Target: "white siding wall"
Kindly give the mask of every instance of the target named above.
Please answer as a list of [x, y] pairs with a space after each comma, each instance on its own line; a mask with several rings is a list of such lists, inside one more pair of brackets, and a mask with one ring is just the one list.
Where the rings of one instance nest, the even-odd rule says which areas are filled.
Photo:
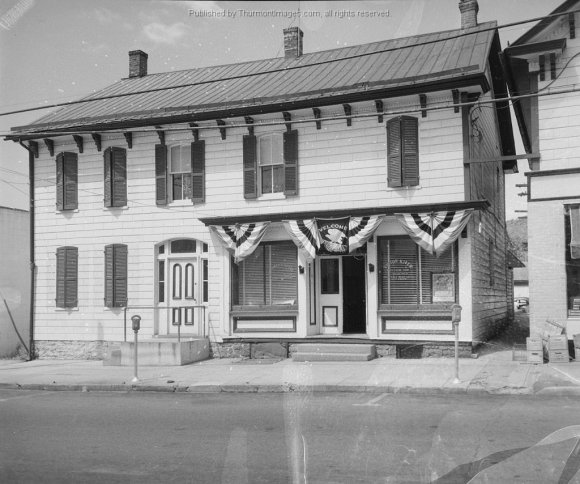
[[[379, 124], [376, 117], [353, 119], [353, 127], [346, 127], [346, 120], [322, 122], [322, 130], [316, 130], [314, 123], [292, 125], [299, 131], [299, 196], [285, 199], [247, 201], [243, 198], [242, 175], [242, 136], [247, 133], [247, 128], [229, 128], [226, 140], [221, 140], [218, 130], [201, 130], [200, 138], [206, 140], [206, 203], [194, 206], [188, 201], [161, 207], [155, 205], [154, 144], [159, 142], [155, 134], [133, 134], [133, 149], [127, 151], [128, 205], [126, 209], [103, 209], [103, 152], [98, 152], [89, 136], [85, 136], [85, 152], [79, 155], [79, 207], [75, 212], [57, 212], [55, 206], [55, 161], [41, 144], [40, 158], [36, 160], [36, 247], [38, 274], [36, 301], [36, 340], [123, 340], [123, 311], [103, 308], [105, 244], [127, 243], [129, 259], [129, 306], [154, 304], [154, 245], [170, 238], [191, 237], [210, 244], [209, 319], [217, 336], [228, 333], [229, 288], [224, 285], [229, 269], [222, 248], [214, 248], [207, 228], [196, 219], [204, 217], [255, 215], [318, 210], [329, 210], [456, 201], [464, 200], [461, 115], [450, 110], [432, 111], [423, 119], [419, 112], [420, 186], [407, 189], [387, 189], [385, 123]], [[56, 248], [66, 245], [79, 247], [79, 310], [55, 309]], [[191, 131], [169, 132], [165, 135], [167, 144], [192, 141]], [[55, 155], [61, 151], [78, 151], [70, 137], [55, 138]], [[122, 135], [103, 136], [103, 151], [109, 146], [127, 147]], [[142, 309], [144, 335], [153, 333], [153, 315]], [[282, 129], [256, 126], [256, 135]], [[333, 112], [342, 112], [342, 107], [323, 109], [323, 116]], [[375, 108], [368, 102], [364, 109]], [[353, 114], [360, 107], [353, 105]]]

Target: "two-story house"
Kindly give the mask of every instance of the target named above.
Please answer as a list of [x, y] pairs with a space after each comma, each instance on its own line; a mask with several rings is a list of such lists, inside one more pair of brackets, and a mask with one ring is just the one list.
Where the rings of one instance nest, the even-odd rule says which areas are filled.
[[295, 27], [284, 30], [285, 57], [159, 74], [147, 73], [147, 53], [129, 52], [129, 77], [25, 126], [14, 128], [10, 137], [31, 150], [37, 280], [34, 298], [36, 349], [41, 356], [96, 357], [132, 330], [127, 315], [141, 314], [141, 338], [184, 334], [207, 335], [223, 355], [252, 342], [277, 341], [286, 344], [322, 339], [372, 342], [384, 349], [413, 344], [432, 352], [452, 347], [451, 305], [463, 306], [459, 337], [464, 350], [483, 340], [507, 320], [508, 306], [504, 186], [504, 172], [515, 169], [513, 135], [507, 103], [493, 101], [507, 96], [500, 60], [500, 42], [495, 22], [477, 24], [477, 0], [460, 2], [462, 28], [313, 53], [303, 53], [303, 32]]
[[514, 98], [513, 105], [526, 151], [530, 156], [530, 172], [526, 173], [528, 186], [528, 254], [530, 313], [530, 333], [542, 333], [547, 320], [565, 325], [570, 338], [580, 331], [580, 168], [578, 129], [576, 115], [580, 113], [580, 103], [577, 91], [580, 68], [580, 41], [576, 37], [579, 1], [573, 0], [563, 3], [504, 50], [504, 57], [510, 91]]

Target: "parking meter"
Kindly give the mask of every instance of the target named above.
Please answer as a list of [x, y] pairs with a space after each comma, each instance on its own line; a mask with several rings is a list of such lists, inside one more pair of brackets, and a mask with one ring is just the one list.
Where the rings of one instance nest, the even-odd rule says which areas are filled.
[[132, 328], [134, 332], [138, 332], [140, 329], [140, 324], [141, 318], [139, 315], [135, 315], [131, 317], [132, 323]]
[[461, 314], [462, 306], [458, 304], [454, 304], [451, 308], [452, 312], [452, 318], [451, 316], [452, 322], [455, 326], [456, 325], [461, 321]]
[[451, 318], [454, 330], [455, 342], [455, 376], [454, 383], [460, 383], [459, 376], [459, 336], [458, 327], [461, 320], [461, 313], [462, 307], [458, 304], [453, 304], [451, 308], [452, 313]]

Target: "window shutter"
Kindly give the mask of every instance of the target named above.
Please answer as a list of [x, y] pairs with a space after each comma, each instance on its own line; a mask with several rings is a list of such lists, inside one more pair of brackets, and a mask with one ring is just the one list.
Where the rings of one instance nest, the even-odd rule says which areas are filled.
[[127, 174], [126, 151], [124, 148], [117, 147], [113, 147], [112, 150], [111, 176], [112, 180], [112, 206], [117, 207], [122, 207], [127, 205]]
[[403, 172], [402, 181], [404, 186], [415, 186], [419, 184], [419, 167], [418, 144], [418, 119], [413, 117], [403, 116], [401, 118], [402, 157], [402, 168]]
[[115, 252], [114, 261], [114, 307], [125, 307], [127, 304], [128, 293], [127, 295], [128, 277], [128, 251], [126, 245], [119, 244], [115, 244], [114, 248]]
[[78, 195], [77, 189], [78, 181], [78, 158], [76, 153], [65, 152], [63, 155], [64, 167], [63, 171], [64, 177], [64, 210], [74, 209], [78, 209], [78, 201], [77, 197]]
[[298, 130], [293, 130], [284, 132], [283, 139], [284, 167], [284, 195], [298, 195]]
[[57, 250], [57, 270], [56, 293], [56, 306], [63, 308], [72, 308], [78, 306], [78, 249], [75, 247], [59, 247]]
[[114, 245], [105, 246], [105, 280], [104, 301], [104, 305], [109, 308], [113, 307], [114, 299]]
[[243, 135], [243, 160], [244, 198], [249, 199], [253, 199], [257, 198], [257, 162], [256, 149], [257, 143], [255, 135]]
[[192, 180], [192, 203], [203, 203], [205, 200], [205, 140], [199, 140], [191, 143]]
[[112, 207], [112, 195], [111, 197], [112, 190], [111, 172], [112, 160], [112, 148], [110, 147], [105, 150], [104, 155], [104, 207]]
[[56, 206], [57, 210], [64, 210], [64, 153], [59, 153], [56, 158]]
[[398, 187], [402, 186], [402, 180], [401, 159], [402, 161], [401, 149], [400, 118], [392, 118], [387, 123], [387, 157], [388, 179], [388, 187]]
[[166, 146], [158, 143], [155, 147], [155, 165], [156, 187], [156, 205], [167, 205], [167, 153]]

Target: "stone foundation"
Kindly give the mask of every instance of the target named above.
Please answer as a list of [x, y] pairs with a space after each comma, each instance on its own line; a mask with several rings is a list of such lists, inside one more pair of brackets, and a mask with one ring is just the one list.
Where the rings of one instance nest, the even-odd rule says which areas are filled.
[[110, 346], [121, 344], [116, 342], [100, 341], [44, 341], [35, 341], [35, 357], [41, 359], [67, 359], [90, 360], [103, 360]]

